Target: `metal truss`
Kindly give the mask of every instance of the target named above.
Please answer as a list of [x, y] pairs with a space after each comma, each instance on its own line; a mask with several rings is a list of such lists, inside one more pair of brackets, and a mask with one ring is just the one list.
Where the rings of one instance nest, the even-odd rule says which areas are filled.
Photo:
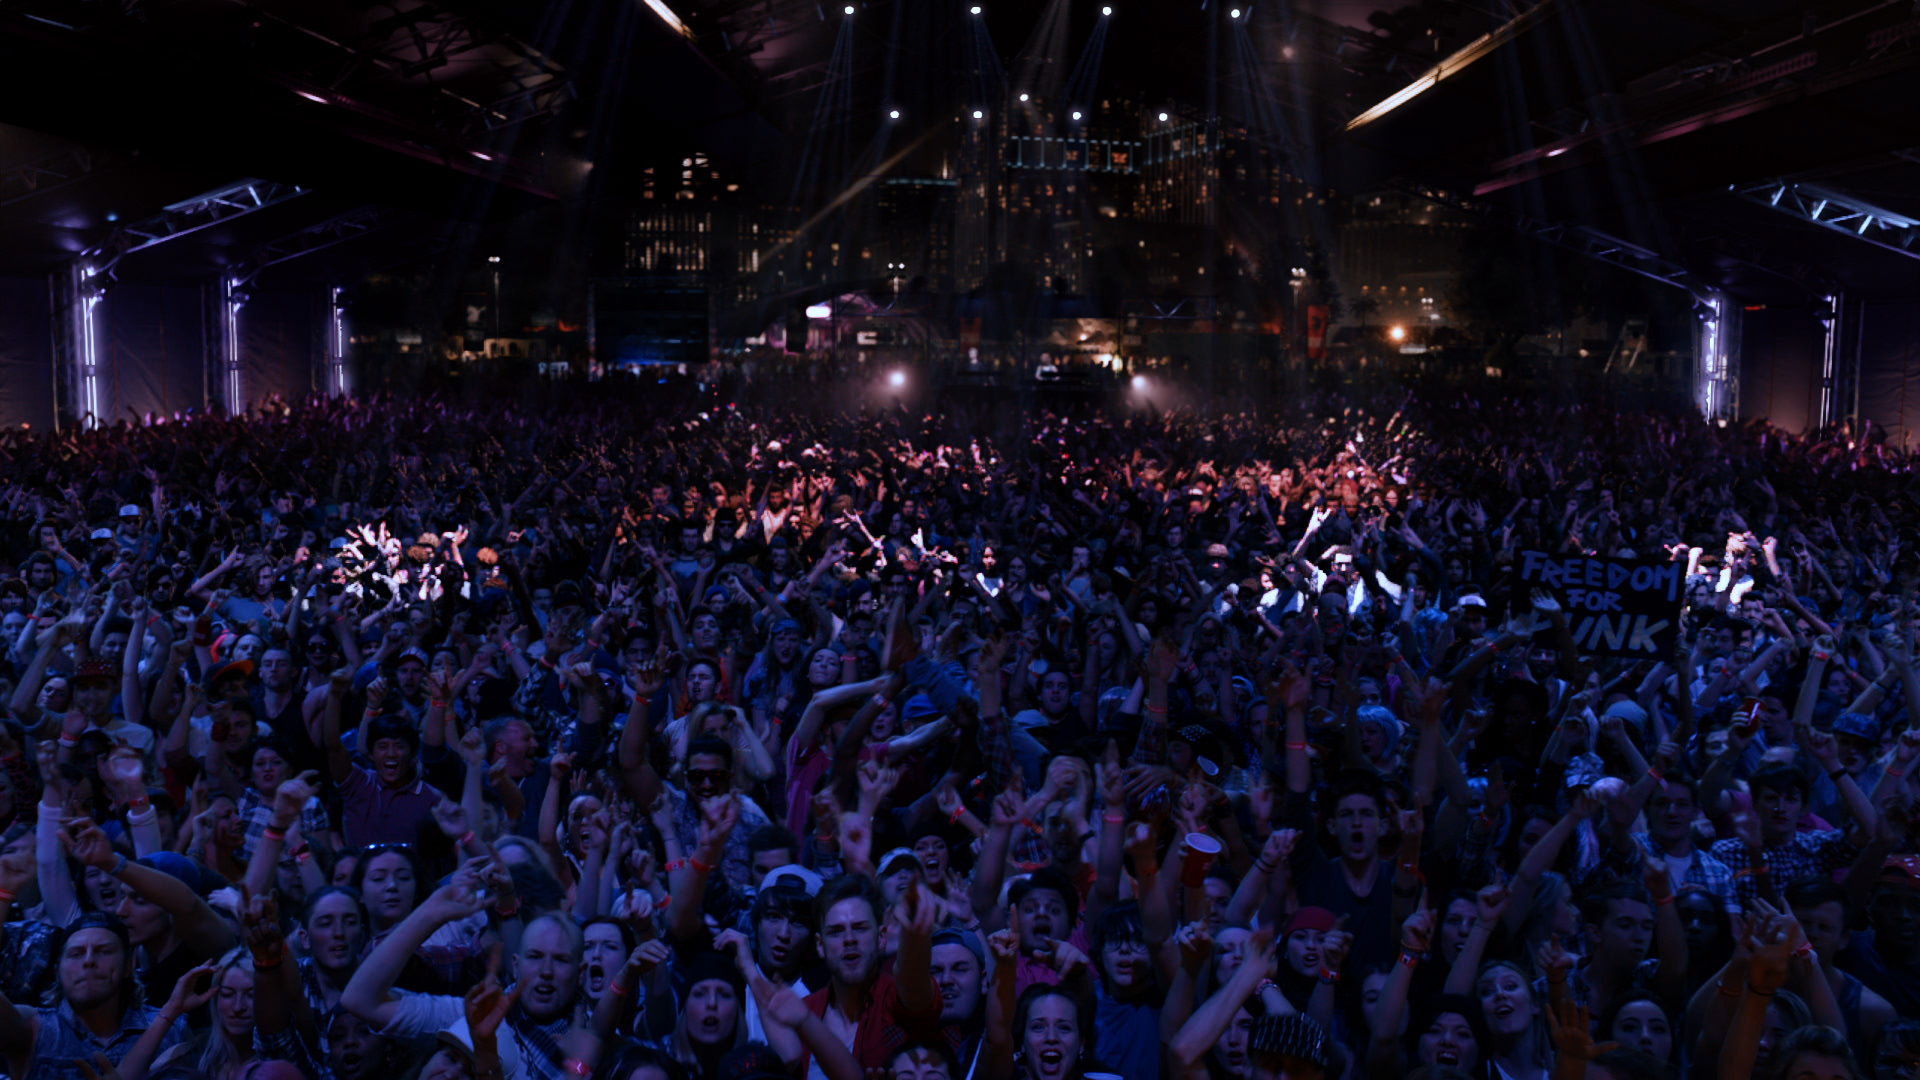
[[[301, 23], [287, 13], [243, 0], [233, 0], [256, 15], [296, 33], [299, 46], [321, 46], [321, 55], [308, 54], [297, 89], [323, 98], [377, 104], [391, 98], [394, 81], [424, 91], [424, 126], [453, 139], [474, 139], [560, 111], [576, 96], [567, 71], [540, 51], [508, 35], [486, 31], [464, 16], [434, 3], [388, 0], [375, 6], [390, 11], [354, 40], [338, 40]], [[498, 83], [497, 91], [483, 97], [457, 91], [434, 77], [455, 61], [486, 66], [488, 76]]]
[[82, 256], [95, 278], [108, 272], [125, 256], [168, 241], [284, 203], [307, 193], [308, 189], [294, 185], [249, 178], [168, 206], [152, 216], [118, 226], [105, 243]]
[[97, 157], [92, 151], [82, 147], [74, 147], [38, 160], [0, 171], [0, 208], [63, 188], [91, 174], [97, 166]]
[[1785, 180], [1774, 180], [1763, 184], [1733, 185], [1729, 190], [1739, 197], [1827, 230], [1838, 233], [1911, 258], [1920, 258], [1920, 222], [1828, 188]]
[[1456, 196], [1449, 192], [1417, 184], [1397, 185], [1406, 193], [1461, 212], [1492, 219], [1515, 229], [1523, 234], [1586, 257], [1687, 292], [1698, 300], [1714, 293], [1712, 285], [1682, 263], [1653, 251], [1588, 226], [1549, 223], [1503, 214], [1480, 202]]
[[377, 230], [384, 224], [384, 216], [379, 209], [370, 207], [354, 210], [276, 239], [262, 246], [249, 258], [230, 271], [229, 277], [242, 284], [250, 282], [266, 269], [355, 239]]

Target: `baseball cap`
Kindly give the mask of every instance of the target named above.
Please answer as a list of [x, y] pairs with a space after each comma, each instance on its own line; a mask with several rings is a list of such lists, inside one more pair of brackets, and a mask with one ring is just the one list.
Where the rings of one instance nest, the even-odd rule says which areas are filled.
[[1884, 860], [1881, 871], [1877, 879], [1877, 883], [1899, 886], [1920, 891], [1920, 855], [1907, 854], [1889, 856]]
[[1485, 601], [1478, 593], [1467, 593], [1457, 597], [1456, 607], [1478, 607], [1483, 608], [1487, 606]]
[[936, 947], [943, 945], [959, 945], [971, 952], [984, 969], [986, 962], [985, 950], [978, 936], [970, 931], [955, 927], [945, 927], [935, 932], [931, 939], [931, 946]]
[[880, 860], [878, 864], [878, 872], [880, 876], [884, 877], [898, 869], [897, 862], [904, 860], [916, 869], [920, 866], [919, 860], [912, 851], [906, 848], [895, 848], [887, 852]]
[[1869, 742], [1878, 743], [1881, 737], [1881, 726], [1877, 719], [1869, 715], [1856, 712], [1842, 712], [1832, 721], [1831, 734], [1835, 736], [1846, 736]]
[[109, 540], [113, 539], [114, 533], [112, 529], [103, 527], [94, 529], [90, 534], [90, 539], [97, 541]]
[[118, 516], [122, 518], [137, 518], [142, 516], [142, 512], [138, 504], [123, 504], [119, 509]]
[[788, 864], [769, 870], [764, 877], [759, 888], [761, 892], [780, 886], [799, 889], [811, 897], [817, 896], [823, 883], [821, 877], [815, 872], [797, 864]]

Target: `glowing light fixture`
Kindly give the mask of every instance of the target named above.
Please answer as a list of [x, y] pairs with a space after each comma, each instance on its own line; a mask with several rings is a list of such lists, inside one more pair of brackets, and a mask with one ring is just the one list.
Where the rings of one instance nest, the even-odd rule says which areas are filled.
[[1389, 329], [1388, 334], [1391, 340], [1397, 343], [1406, 340], [1407, 332], [1403, 325], [1394, 325]]
[[978, 16], [982, 14], [982, 8], [976, 5], [971, 8], [971, 15]]
[[1230, 10], [1230, 19], [1235, 20], [1239, 20], [1242, 15], [1241, 9], [1236, 8]]
[[1109, 6], [1107, 6], [1102, 8], [1101, 14], [1106, 17], [1110, 17], [1114, 10]]
[[296, 95], [308, 101], [320, 104], [329, 104], [328, 99], [320, 95], [304, 90], [295, 90]]
[[1078, 121], [1082, 119], [1082, 112], [1076, 110], [1071, 113], [1071, 120]]
[[814, 304], [805, 309], [806, 316], [812, 320], [827, 320], [832, 318], [833, 312], [831, 306], [827, 304]]
[[685, 36], [692, 37], [691, 32], [684, 22], [671, 10], [663, 0], [642, 0], [651, 9], [664, 21], [677, 32]]
[[1131, 386], [1134, 391], [1139, 392], [1145, 392], [1148, 387], [1148, 379], [1143, 375], [1134, 375], [1131, 380]]
[[896, 120], [900, 118], [902, 113], [897, 109], [889, 110], [889, 118]]
[[469, 152], [472, 156], [482, 161], [490, 162], [494, 160], [493, 156], [481, 151], [475, 150]]
[[1158, 120], [1163, 123], [1168, 122], [1170, 118], [1168, 112], [1160, 112], [1158, 115]]
[[1551, 158], [1560, 156], [1567, 152], [1568, 148], [1563, 146], [1551, 149], [1547, 152], [1546, 157]]
[[981, 110], [973, 110], [972, 115], [973, 119], [980, 120], [984, 118], [984, 112]]
[[1347, 123], [1346, 130], [1352, 131], [1378, 120], [1446, 79], [1453, 77], [1515, 38], [1543, 15], [1554, 0], [1542, 0], [1538, 4], [1444, 58], [1409, 84], [1366, 110]]
[[849, 16], [855, 14], [855, 8], [851, 5], [849, 5], [844, 8], [844, 13]]
[[1023, 92], [1018, 95], [1018, 100], [1024, 103], [1030, 101], [1030, 94]]
[[890, 372], [888, 380], [890, 386], [896, 389], [902, 388], [905, 384], [906, 380], [905, 372], [898, 370]]

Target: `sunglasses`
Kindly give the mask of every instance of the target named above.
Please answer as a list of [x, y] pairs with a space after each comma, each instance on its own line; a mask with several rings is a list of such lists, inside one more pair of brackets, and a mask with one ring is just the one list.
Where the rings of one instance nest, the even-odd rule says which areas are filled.
[[732, 775], [730, 771], [722, 769], [702, 769], [700, 770], [689, 770], [686, 775], [690, 782], [719, 784], [729, 782]]

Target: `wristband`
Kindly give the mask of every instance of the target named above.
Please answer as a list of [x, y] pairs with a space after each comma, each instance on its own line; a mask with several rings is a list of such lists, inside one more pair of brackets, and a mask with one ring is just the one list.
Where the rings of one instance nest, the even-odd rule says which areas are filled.
[[1156, 706], [1149, 703], [1143, 706], [1144, 711], [1160, 715], [1165, 715], [1168, 711], [1166, 705]]
[[313, 857], [310, 845], [303, 843], [291, 853], [297, 863], [303, 863], [310, 862]]
[[58, 738], [58, 742], [61, 747], [70, 749], [76, 747], [79, 739], [75, 736], [62, 732]]
[[1657, 782], [1664, 783], [1664, 776], [1657, 768], [1650, 766], [1646, 770], [1646, 775], [1652, 778]]
[[447, 707], [448, 701], [441, 699], [438, 700], [430, 699], [430, 707], [435, 708], [443, 709]]
[[0, 888], [0, 902], [9, 903], [13, 902], [16, 898], [14, 893], [10, 890]]
[[1897, 779], [1904, 778], [1907, 774], [1907, 770], [1898, 769], [1890, 766], [1884, 770], [1885, 775], [1891, 776]]
[[142, 811], [149, 809], [151, 805], [150, 800], [146, 795], [141, 795], [131, 800], [127, 803], [127, 807], [130, 813], [137, 814]]
[[1749, 876], [1766, 876], [1770, 873], [1768, 868], [1763, 864], [1758, 866], [1746, 868], [1735, 872], [1732, 876], [1736, 879]]
[[1420, 963], [1423, 958], [1423, 954], [1415, 953], [1404, 950], [1399, 954], [1398, 963], [1409, 969], [1413, 969]]
[[503, 908], [496, 906], [493, 911], [500, 919], [511, 919], [518, 915], [519, 911], [519, 905], [516, 898], [511, 907]]
[[1331, 968], [1324, 968], [1318, 978], [1322, 984], [1331, 985], [1337, 984], [1341, 977], [1339, 971]]
[[1103, 822], [1109, 824], [1123, 824], [1127, 821], [1125, 813], [1103, 812], [1102, 817]]
[[475, 843], [476, 837], [474, 831], [469, 830], [456, 840], [456, 847], [463, 848]]
[[671, 874], [687, 867], [688, 859], [684, 859], [673, 860], [667, 863], [663, 868], [664, 872]]
[[1263, 978], [1254, 991], [1254, 995], [1258, 996], [1264, 993], [1269, 987], [1278, 990], [1278, 986], [1276, 982], [1270, 978]]
[[949, 816], [950, 823], [955, 824], [959, 824], [967, 812], [965, 807], [961, 806], [956, 808]]
[[1803, 941], [1794, 951], [1792, 955], [1799, 958], [1806, 959], [1814, 958], [1816, 954], [1812, 945], [1808, 942]]
[[663, 894], [655, 904], [654, 909], [656, 914], [663, 912], [671, 905], [671, 893], [668, 894]]
[[1745, 986], [1746, 991], [1760, 997], [1770, 998], [1775, 996], [1776, 991], [1762, 991], [1757, 988], [1749, 981]]
[[626, 997], [631, 991], [627, 988], [622, 986], [617, 979], [608, 986], [609, 991], [618, 997]]
[[252, 958], [255, 971], [276, 969], [281, 965], [285, 957], [284, 946], [274, 952], [270, 959], [264, 958], [259, 953], [254, 953]]
[[263, 838], [270, 841], [283, 842], [287, 839], [287, 832], [283, 829], [279, 829], [272, 826], [267, 826], [263, 832]]
[[1255, 868], [1260, 872], [1262, 876], [1271, 876], [1277, 868], [1277, 864], [1269, 864], [1261, 859], [1256, 859]]
[[593, 1068], [582, 1060], [569, 1058], [564, 1064], [565, 1071], [581, 1078], [586, 1078], [592, 1076]]
[[1665, 896], [1655, 898], [1656, 905], [1663, 906], [1669, 906], [1674, 905], [1677, 901], [1677, 894], [1670, 894]]
[[108, 875], [117, 879], [127, 866], [128, 861], [124, 854], [116, 853], [116, 863], [111, 869], [107, 871]]
[[1307, 751], [1310, 745], [1306, 742], [1290, 742], [1286, 744], [1286, 750], [1301, 752]]
[[702, 874], [711, 874], [716, 866], [705, 863], [695, 856], [688, 856], [686, 861], [693, 869]]

